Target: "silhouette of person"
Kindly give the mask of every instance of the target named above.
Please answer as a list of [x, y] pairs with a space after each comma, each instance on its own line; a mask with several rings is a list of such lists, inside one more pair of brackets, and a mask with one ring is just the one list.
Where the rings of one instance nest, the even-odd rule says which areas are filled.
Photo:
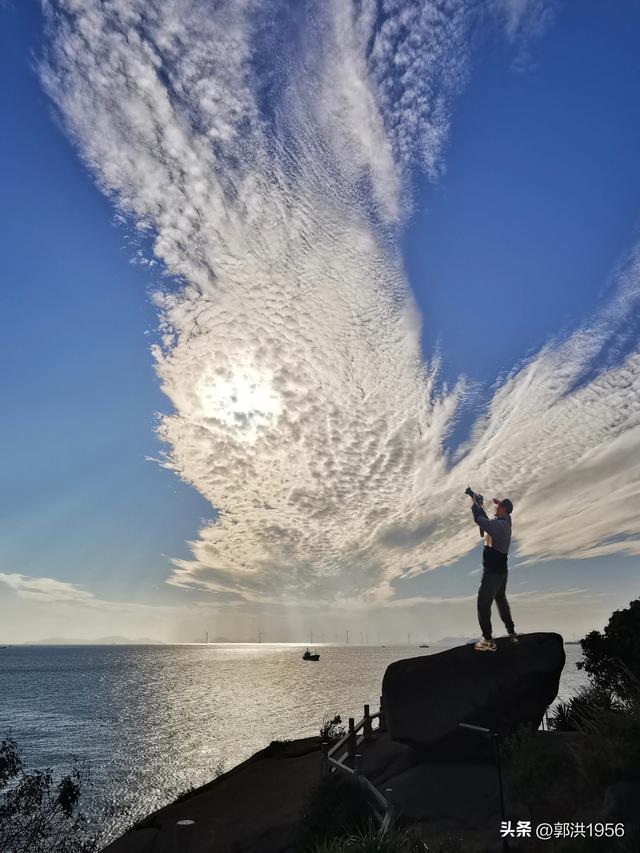
[[483, 638], [473, 646], [478, 651], [496, 651], [496, 645], [492, 637], [491, 608], [495, 600], [499, 614], [508, 632], [510, 642], [517, 644], [518, 640], [506, 594], [508, 575], [507, 557], [511, 540], [512, 531], [511, 514], [513, 510], [513, 503], [507, 498], [501, 500], [493, 499], [495, 506], [495, 519], [489, 519], [482, 505], [473, 496], [472, 509], [473, 519], [485, 536], [482, 560], [483, 572], [477, 598], [477, 614]]

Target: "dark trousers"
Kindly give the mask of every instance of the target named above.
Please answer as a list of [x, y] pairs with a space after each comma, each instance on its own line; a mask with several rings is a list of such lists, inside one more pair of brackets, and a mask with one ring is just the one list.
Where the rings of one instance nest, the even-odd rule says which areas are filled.
[[509, 633], [514, 633], [514, 625], [511, 615], [509, 604], [506, 597], [506, 588], [508, 576], [508, 572], [490, 572], [484, 569], [477, 597], [477, 605], [478, 617], [483, 637], [487, 639], [492, 639], [491, 612], [491, 607], [495, 599], [500, 617]]

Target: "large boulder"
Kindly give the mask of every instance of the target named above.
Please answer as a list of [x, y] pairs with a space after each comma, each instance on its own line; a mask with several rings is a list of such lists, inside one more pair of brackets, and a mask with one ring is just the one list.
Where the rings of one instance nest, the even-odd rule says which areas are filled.
[[437, 757], [462, 760], [487, 754], [490, 745], [475, 733], [459, 728], [459, 722], [487, 728], [501, 735], [511, 734], [522, 724], [537, 730], [547, 708], [557, 696], [560, 677], [565, 661], [563, 637], [555, 633], [522, 634], [518, 645], [511, 644], [507, 638], [498, 638], [496, 652], [477, 652], [470, 643], [438, 653], [393, 662], [386, 670], [382, 686], [382, 702], [390, 738]]

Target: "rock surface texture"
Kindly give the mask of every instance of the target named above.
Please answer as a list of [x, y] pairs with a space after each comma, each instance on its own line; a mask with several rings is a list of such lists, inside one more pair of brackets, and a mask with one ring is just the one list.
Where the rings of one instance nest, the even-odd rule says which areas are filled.
[[[298, 850], [296, 843], [301, 813], [320, 778], [320, 738], [306, 738], [284, 743], [276, 743], [261, 751], [212, 782], [153, 813], [104, 849], [102, 853], [293, 853]], [[184, 820], [194, 821], [190, 828], [178, 830], [177, 823]]]
[[507, 638], [497, 638], [497, 652], [477, 652], [471, 644], [424, 656], [394, 662], [385, 671], [382, 688], [383, 706], [390, 737], [415, 749], [448, 760], [462, 760], [490, 753], [491, 745], [478, 734], [459, 728], [459, 722], [487, 728], [501, 735], [510, 734], [523, 724], [537, 730], [547, 708], [557, 695], [560, 677], [565, 661], [563, 638], [557, 633], [533, 633], [521, 635], [519, 645], [512, 645]]

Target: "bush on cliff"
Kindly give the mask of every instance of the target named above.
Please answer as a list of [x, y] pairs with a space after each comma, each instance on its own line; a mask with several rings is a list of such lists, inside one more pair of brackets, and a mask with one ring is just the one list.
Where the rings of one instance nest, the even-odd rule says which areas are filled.
[[560, 702], [549, 715], [549, 727], [556, 731], [581, 731], [587, 721], [597, 719], [604, 713], [619, 712], [622, 708], [621, 703], [617, 700], [612, 692], [590, 685], [580, 689], [574, 697], [567, 702]]
[[634, 693], [634, 681], [640, 680], [640, 598], [631, 602], [628, 608], [614, 611], [602, 633], [596, 630], [590, 632], [581, 642], [584, 660], [576, 664], [587, 673], [596, 687], [613, 693], [624, 700]]
[[16, 741], [6, 737], [0, 744], [0, 850], [4, 853], [90, 853], [97, 849], [97, 840], [89, 833], [85, 817], [76, 810], [86, 778], [85, 771], [75, 762], [70, 774], [55, 780], [50, 770], [29, 771], [25, 769]]
[[[628, 610], [614, 612], [603, 635], [594, 630], [581, 642], [586, 657], [582, 667], [590, 677], [591, 685], [581, 690], [572, 700], [558, 706], [549, 718], [554, 732], [520, 733], [503, 744], [502, 752], [505, 763], [505, 787], [509, 801], [518, 800], [529, 808], [532, 821], [565, 818], [589, 819], [581, 812], [599, 801], [602, 815], [594, 815], [594, 820], [612, 820], [606, 814], [611, 802], [611, 792], [622, 784], [632, 791], [638, 790], [640, 782], [640, 600], [632, 603]], [[624, 839], [590, 839], [595, 851], [635, 851], [640, 843], [639, 826], [628, 824]], [[565, 853], [582, 853], [581, 845], [566, 841], [557, 848]]]
[[585, 734], [579, 749], [575, 751], [577, 765], [583, 777], [593, 781], [602, 788], [626, 779], [640, 779], [640, 682], [627, 674], [626, 683], [627, 699], [622, 707], [603, 711], [599, 714], [591, 716], [583, 715], [579, 729]]
[[[543, 732], [534, 732], [523, 726], [514, 734], [504, 740], [500, 747], [501, 758], [503, 762], [504, 787], [509, 811], [516, 804], [522, 803], [529, 811], [528, 819], [541, 821], [560, 817], [570, 813], [577, 797], [582, 793], [579, 789], [586, 787], [581, 777], [575, 756], [565, 740]], [[518, 819], [525, 817], [519, 814]]]
[[333, 774], [319, 782], [310, 799], [301, 823], [304, 828], [299, 846], [303, 849], [312, 849], [315, 844], [328, 843], [337, 838], [351, 835], [365, 831], [370, 820], [371, 811], [361, 785], [354, 777]]
[[346, 728], [342, 723], [341, 715], [335, 715], [333, 718], [325, 716], [322, 722], [320, 730], [320, 740], [333, 744], [340, 740], [346, 733]]

